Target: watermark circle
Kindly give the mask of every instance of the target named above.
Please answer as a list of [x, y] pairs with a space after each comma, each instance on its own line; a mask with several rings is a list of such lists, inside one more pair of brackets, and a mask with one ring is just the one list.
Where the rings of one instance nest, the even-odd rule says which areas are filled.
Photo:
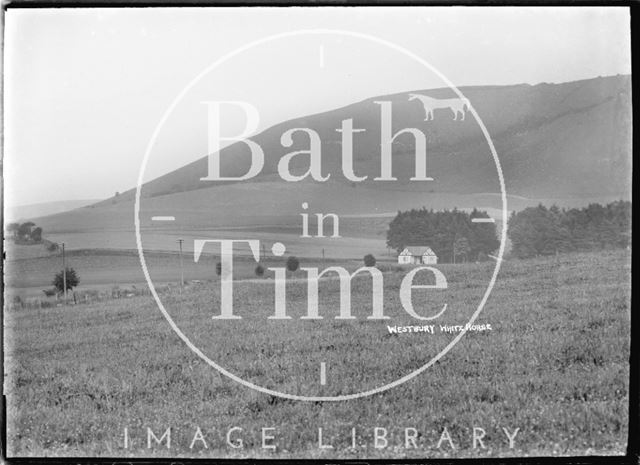
[[385, 392], [418, 376], [438, 361], [452, 349], [467, 332], [467, 327], [473, 324], [482, 311], [495, 284], [502, 263], [506, 242], [508, 216], [506, 190], [501, 165], [492, 140], [484, 124], [473, 106], [468, 107], [480, 128], [490, 149], [498, 174], [502, 207], [502, 230], [500, 236], [500, 244], [495, 266], [488, 286], [477, 308], [463, 328], [453, 340], [429, 361], [419, 368], [392, 382], [379, 387], [360, 392], [336, 396], [309, 396], [290, 394], [263, 387], [239, 377], [212, 360], [197, 347], [191, 341], [180, 329], [165, 308], [156, 290], [149, 273], [144, 255], [140, 231], [140, 208], [141, 192], [145, 170], [151, 153], [162, 128], [172, 112], [189, 90], [201, 80], [204, 76], [232, 58], [256, 46], [282, 39], [305, 35], [337, 35], [367, 40], [390, 48], [414, 60], [428, 69], [441, 79], [461, 99], [465, 98], [458, 88], [438, 70], [425, 60], [402, 46], [374, 36], [353, 31], [329, 29], [306, 29], [276, 34], [256, 40], [226, 54], [207, 67], [188, 83], [168, 107], [149, 140], [141, 165], [136, 188], [134, 210], [134, 219], [137, 249], [142, 268], [151, 293], [163, 315], [173, 330], [188, 347], [202, 360], [225, 376], [247, 387], [262, 393], [291, 400], [320, 402], [353, 400]]

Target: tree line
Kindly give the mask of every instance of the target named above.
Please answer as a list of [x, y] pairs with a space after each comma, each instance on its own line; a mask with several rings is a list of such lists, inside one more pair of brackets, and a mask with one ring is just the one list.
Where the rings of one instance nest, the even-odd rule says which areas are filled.
[[389, 225], [387, 233], [387, 246], [394, 249], [399, 253], [407, 246], [429, 246], [437, 256], [440, 263], [482, 260], [499, 247], [500, 243], [497, 237], [495, 223], [472, 223], [473, 218], [490, 218], [486, 212], [475, 209], [471, 213], [455, 209], [451, 210], [437, 211], [421, 208], [403, 212], [399, 211]]
[[549, 208], [540, 204], [512, 214], [509, 220], [508, 235], [512, 243], [512, 252], [516, 257], [522, 258], [559, 253], [617, 248], [625, 248], [631, 245], [631, 202], [621, 200], [604, 205], [593, 203], [584, 208], [561, 209], [555, 205]]

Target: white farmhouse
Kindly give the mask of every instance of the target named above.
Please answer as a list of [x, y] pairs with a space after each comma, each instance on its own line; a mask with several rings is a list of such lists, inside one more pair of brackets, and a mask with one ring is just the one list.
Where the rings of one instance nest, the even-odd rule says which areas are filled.
[[408, 246], [403, 249], [398, 256], [398, 264], [437, 264], [438, 258], [431, 248], [426, 246]]

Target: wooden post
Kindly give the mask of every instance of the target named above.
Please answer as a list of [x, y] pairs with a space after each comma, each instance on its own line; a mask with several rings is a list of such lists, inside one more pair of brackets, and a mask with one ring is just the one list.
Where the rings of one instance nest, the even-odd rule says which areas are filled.
[[63, 280], [64, 300], [65, 305], [67, 302], [67, 290], [66, 271], [65, 250], [65, 244], [63, 241], [62, 246], [62, 252], [63, 272]]
[[178, 239], [177, 242], [179, 243], [180, 257], [181, 277], [181, 293], [184, 287], [184, 277], [183, 256], [183, 250], [182, 246], [184, 241], [183, 239]]

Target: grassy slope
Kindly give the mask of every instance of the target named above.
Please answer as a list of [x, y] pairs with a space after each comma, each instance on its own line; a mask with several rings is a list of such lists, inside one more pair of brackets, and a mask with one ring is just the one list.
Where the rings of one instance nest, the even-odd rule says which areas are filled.
[[15, 221], [23, 221], [26, 219], [40, 217], [46, 215], [51, 215], [79, 208], [96, 203], [100, 199], [85, 199], [81, 200], [74, 200], [47, 202], [29, 205], [25, 205], [13, 207], [6, 207], [5, 212], [5, 224]]
[[[222, 445], [227, 427], [244, 427], [245, 456], [275, 456], [260, 449], [259, 427], [278, 427], [278, 456], [354, 457], [359, 456], [402, 457], [456, 455], [461, 456], [526, 454], [530, 455], [623, 453], [626, 444], [628, 387], [630, 264], [628, 252], [620, 251], [505, 263], [492, 295], [479, 321], [494, 325], [492, 333], [469, 334], [438, 364], [416, 379], [381, 395], [345, 403], [307, 403], [286, 401], [254, 392], [222, 377], [194, 356], [174, 334], [149, 298], [142, 297], [93, 305], [6, 314], [8, 451], [10, 455], [128, 455], [121, 445], [123, 428], [127, 426], [135, 440], [132, 455], [168, 455], [164, 448], [143, 449], [143, 427], [150, 426], [157, 433], [172, 425], [173, 455], [224, 456], [234, 452]], [[384, 336], [375, 325], [324, 320], [332, 332], [309, 333], [298, 319], [270, 328], [254, 315], [256, 323], [245, 332], [227, 330], [204, 338], [207, 328], [201, 313], [208, 314], [215, 291], [194, 287], [187, 297], [165, 295], [166, 301], [180, 304], [180, 323], [211, 351], [222, 348], [228, 352], [228, 365], [259, 384], [284, 383], [289, 390], [297, 387], [286, 377], [290, 358], [280, 357], [289, 349], [293, 363], [318, 354], [340, 359], [347, 349], [359, 362], [345, 365], [331, 364], [330, 379], [342, 388], [349, 388], [349, 379], [358, 375], [365, 384], [370, 373], [389, 377], [420, 362], [423, 356], [412, 347], [443, 343], [443, 335], [430, 339], [418, 335]], [[465, 298], [470, 298], [487, 276], [482, 264], [443, 269]], [[401, 434], [404, 426], [414, 426], [421, 431], [420, 451], [403, 450]], [[371, 438], [374, 425], [389, 428], [390, 448], [374, 451]], [[487, 432], [487, 451], [472, 450], [470, 428], [481, 425]], [[296, 367], [299, 384], [317, 385], [317, 370], [303, 364]], [[444, 426], [449, 429], [458, 450], [434, 449]], [[324, 426], [326, 439], [336, 445], [336, 453], [317, 450], [315, 431]], [[188, 448], [197, 425], [205, 432], [210, 449]], [[501, 429], [520, 427], [515, 450], [509, 450]], [[349, 430], [356, 425], [366, 447], [349, 450]], [[239, 290], [251, 307], [249, 315], [263, 311], [248, 287]], [[354, 296], [355, 313], [364, 312], [369, 300]], [[303, 296], [292, 286], [292, 309]], [[397, 357], [375, 355], [377, 344]], [[282, 371], [270, 372], [264, 368], [279, 360]], [[256, 340], [264, 344], [260, 353], [250, 344]], [[401, 276], [385, 276], [394, 287]], [[368, 292], [367, 286], [357, 285], [355, 294]], [[457, 323], [448, 315], [440, 323]]]
[[[269, 182], [249, 183], [238, 183], [226, 186], [218, 186], [151, 198], [141, 203], [141, 226], [143, 230], [160, 231], [175, 229], [191, 230], [206, 228], [228, 228], [246, 226], [277, 225], [301, 225], [300, 215], [302, 202], [307, 201], [312, 219], [317, 212], [339, 214], [348, 223], [345, 215], [366, 215], [395, 214], [399, 210], [425, 207], [434, 209], [472, 207], [499, 209], [501, 205], [499, 195], [464, 195], [407, 190], [377, 189], [365, 186], [351, 187], [342, 183], [331, 181], [324, 183], [309, 182], [287, 183], [275, 179]], [[48, 238], [52, 234], [66, 234], [78, 232], [134, 231], [134, 205], [132, 201], [122, 200], [117, 203], [85, 208], [37, 219], [37, 224], [43, 227]], [[509, 197], [509, 209], [518, 209], [537, 204], [540, 199], [526, 199]], [[171, 215], [176, 217], [176, 223], [153, 223], [150, 218], [156, 215]], [[547, 199], [549, 204], [556, 199]]]
[[[528, 197], [585, 197], [603, 195], [626, 195], [630, 188], [630, 76], [612, 76], [557, 84], [465, 87], [461, 89], [482, 119], [493, 139], [502, 163], [507, 186], [513, 193]], [[355, 127], [367, 130], [357, 136], [354, 148], [356, 174], [372, 176], [379, 174], [380, 108], [374, 101], [392, 100], [394, 128], [418, 127], [427, 134], [429, 143], [429, 168], [436, 181], [428, 184], [428, 188], [440, 192], [471, 193], [496, 191], [496, 170], [482, 133], [473, 118], [453, 122], [449, 111], [437, 112], [434, 121], [424, 122], [424, 108], [417, 102], [408, 100], [408, 92], [372, 98], [338, 109], [277, 124], [251, 138], [263, 148], [266, 156], [263, 174], [275, 173], [279, 158], [292, 149], [281, 146], [280, 137], [288, 128], [310, 127], [320, 135], [322, 142], [323, 173], [331, 173], [334, 180], [340, 179], [340, 134], [335, 131], [344, 119], [353, 118]], [[206, 160], [202, 158], [177, 170], [150, 181], [143, 190], [144, 195], [166, 194], [202, 188], [204, 183], [199, 180], [206, 172]], [[240, 175], [247, 171], [249, 154], [245, 144], [237, 143], [222, 150], [223, 174]], [[411, 138], [400, 138], [395, 145], [394, 172], [401, 181], [409, 179], [414, 167]], [[415, 91], [439, 98], [453, 97], [452, 91], [445, 89]], [[297, 174], [306, 171], [307, 160], [299, 157], [292, 163]], [[132, 197], [134, 191], [130, 190], [118, 196], [120, 200]], [[370, 182], [377, 189], [384, 189], [384, 183]], [[189, 151], [188, 144], [182, 151]]]
[[[398, 141], [393, 163], [397, 183], [366, 181], [353, 188], [339, 176], [340, 144], [335, 129], [343, 118], [353, 117], [356, 127], [366, 127], [368, 132], [360, 134], [355, 149], [355, 173], [373, 176], [379, 174], [379, 107], [371, 99], [329, 112], [279, 124], [254, 137], [268, 154], [264, 174], [248, 182], [218, 186], [200, 182], [206, 167], [203, 159], [149, 182], [143, 190], [142, 214], [143, 227], [158, 229], [150, 220], [151, 215], [175, 215], [177, 222], [166, 227], [184, 230], [272, 224], [283, 226], [298, 225], [301, 202], [310, 202], [309, 212], [334, 212], [342, 215], [391, 213], [412, 207], [445, 208], [459, 207], [499, 208], [497, 173], [490, 152], [473, 118], [455, 123], [445, 111], [433, 121], [423, 122], [421, 105], [408, 101], [405, 94], [389, 96], [394, 102], [394, 121], [400, 128], [421, 125], [429, 137], [428, 166], [434, 182], [418, 183], [406, 181], [414, 170], [414, 158], [403, 140]], [[564, 206], [583, 206], [590, 202], [605, 202], [629, 197], [631, 178], [629, 76], [617, 76], [553, 85], [483, 86], [464, 89], [492, 135], [502, 167], [509, 200], [509, 210], [519, 210], [539, 202]], [[133, 189], [93, 206], [35, 220], [53, 240], [70, 242], [70, 247], [105, 248], [107, 240], [99, 234], [121, 232], [128, 235], [119, 241], [131, 249], [136, 244], [133, 235]], [[301, 126], [316, 128], [323, 140], [322, 158], [326, 173], [333, 173], [327, 183], [283, 183], [273, 172], [279, 158], [291, 150], [280, 145], [280, 137], [284, 129]], [[233, 144], [224, 159], [242, 174], [243, 144]], [[306, 171], [308, 160], [298, 156], [294, 172]], [[435, 90], [429, 93], [443, 97], [446, 92]], [[82, 232], [82, 237], [68, 236]]]

